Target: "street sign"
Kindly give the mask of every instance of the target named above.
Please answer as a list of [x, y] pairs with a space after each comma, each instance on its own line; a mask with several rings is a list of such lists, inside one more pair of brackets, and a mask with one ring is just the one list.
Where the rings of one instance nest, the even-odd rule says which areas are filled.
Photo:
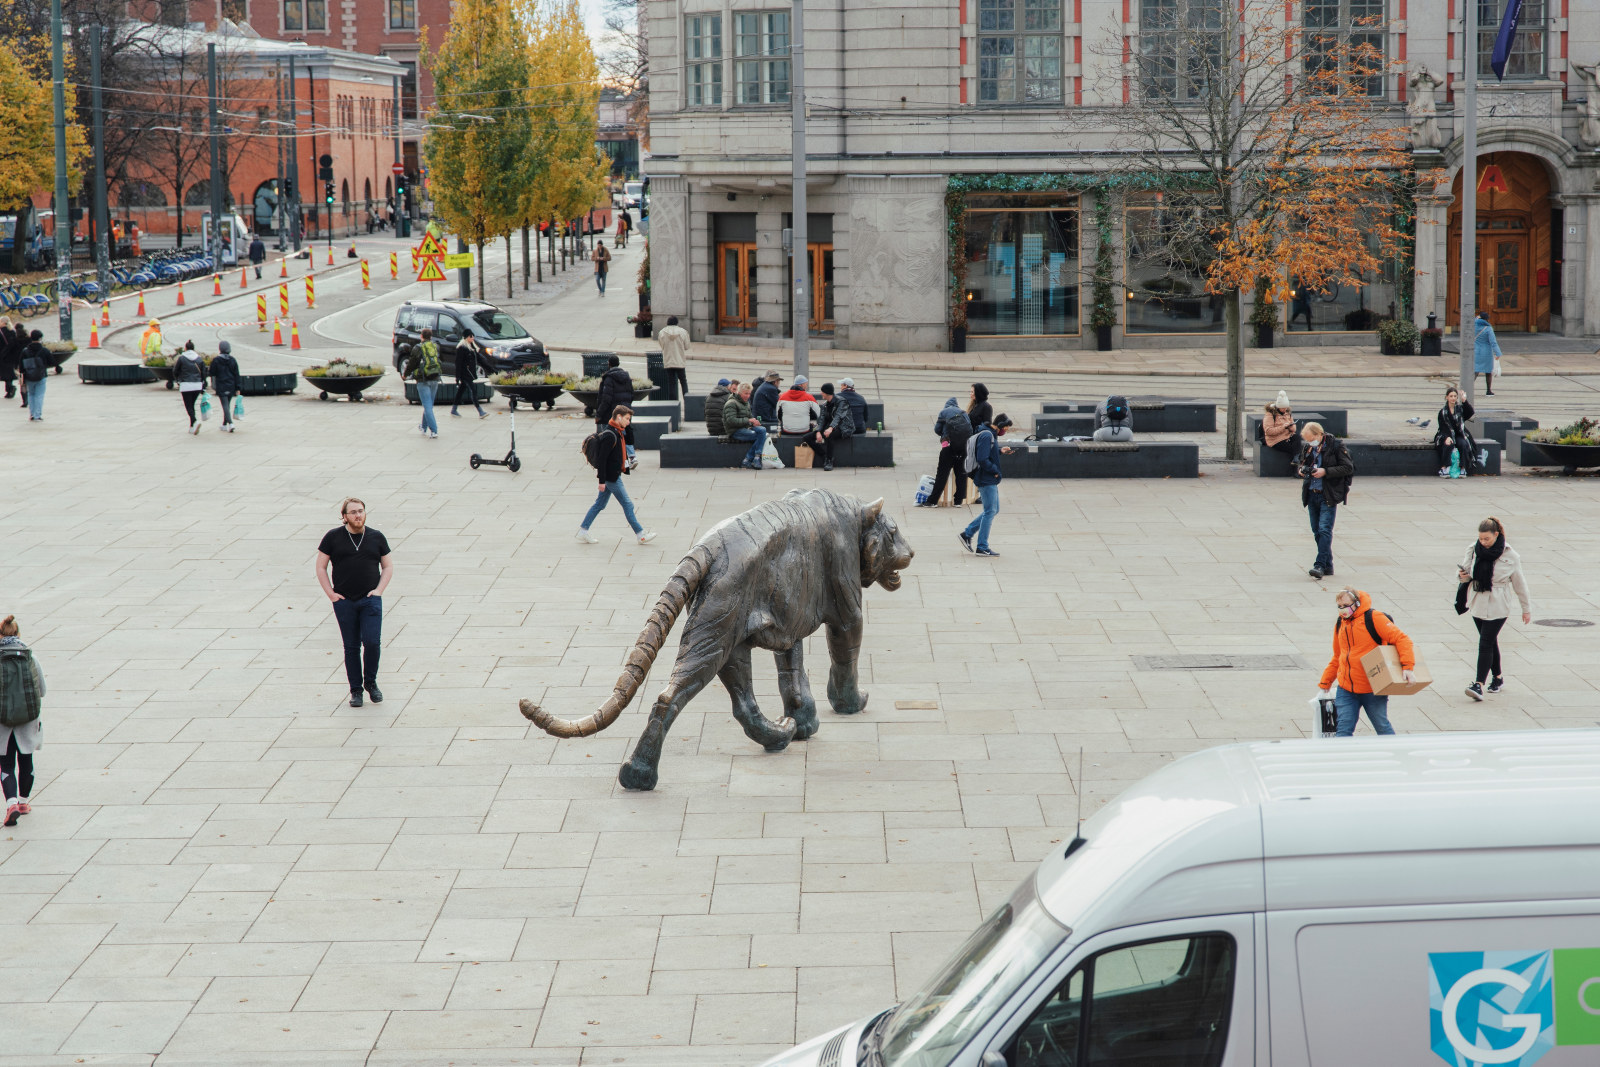
[[392, 164], [392, 173], [396, 176], [402, 176], [405, 172], [404, 164], [400, 162], [396, 162]]
[[474, 255], [470, 252], [462, 253], [449, 253], [443, 256], [444, 267], [451, 270], [470, 269], [474, 266]]
[[418, 256], [442, 256], [447, 254], [447, 250], [430, 231], [425, 237], [418, 249]]
[[440, 266], [440, 256], [426, 256], [421, 259], [421, 267], [417, 276], [419, 282], [425, 281], [430, 282], [445, 281], [446, 277]]

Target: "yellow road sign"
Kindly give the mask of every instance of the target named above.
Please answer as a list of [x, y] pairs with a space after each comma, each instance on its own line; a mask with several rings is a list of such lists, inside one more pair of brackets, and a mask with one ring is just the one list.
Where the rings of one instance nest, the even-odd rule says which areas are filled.
[[417, 250], [419, 256], [445, 255], [447, 250], [432, 233], [428, 233]]
[[445, 268], [454, 270], [463, 269], [471, 269], [474, 265], [474, 255], [470, 252], [462, 253], [449, 253], [443, 256], [443, 263]]
[[436, 282], [448, 280], [440, 266], [440, 257], [431, 255], [421, 258], [421, 268], [417, 276], [418, 281]]

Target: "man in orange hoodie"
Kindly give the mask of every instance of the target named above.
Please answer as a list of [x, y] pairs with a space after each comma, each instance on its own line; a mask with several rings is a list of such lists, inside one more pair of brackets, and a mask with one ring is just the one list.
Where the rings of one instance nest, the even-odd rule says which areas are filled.
[[1334, 632], [1331, 658], [1321, 677], [1319, 688], [1324, 696], [1336, 681], [1340, 689], [1334, 698], [1337, 716], [1336, 736], [1347, 737], [1353, 734], [1361, 709], [1365, 708], [1370, 723], [1378, 734], [1395, 734], [1387, 714], [1388, 697], [1373, 693], [1361, 663], [1363, 655], [1384, 644], [1395, 645], [1403, 671], [1403, 680], [1411, 681], [1415, 658], [1413, 643], [1386, 613], [1373, 610], [1370, 597], [1365, 591], [1344, 588], [1335, 596], [1339, 615]]

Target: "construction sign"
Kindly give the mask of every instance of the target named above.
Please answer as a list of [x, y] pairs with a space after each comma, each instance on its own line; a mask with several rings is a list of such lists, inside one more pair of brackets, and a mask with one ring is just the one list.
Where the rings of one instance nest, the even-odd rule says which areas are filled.
[[443, 258], [443, 264], [446, 269], [471, 269], [474, 265], [474, 255], [470, 252], [446, 254]]
[[441, 256], [447, 254], [447, 250], [432, 233], [428, 233], [418, 247], [417, 253], [420, 257]]
[[442, 255], [423, 255], [421, 259], [421, 267], [417, 276], [417, 281], [438, 282], [447, 280], [446, 276], [441, 268], [440, 262]]

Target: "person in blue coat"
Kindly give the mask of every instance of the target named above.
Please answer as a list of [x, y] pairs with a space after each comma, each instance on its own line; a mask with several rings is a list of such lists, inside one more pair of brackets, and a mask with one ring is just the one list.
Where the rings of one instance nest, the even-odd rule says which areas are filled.
[[1494, 395], [1492, 387], [1496, 360], [1502, 356], [1493, 328], [1484, 311], [1480, 309], [1476, 313], [1474, 324], [1475, 330], [1474, 373], [1485, 375], [1485, 395], [1490, 396]]

